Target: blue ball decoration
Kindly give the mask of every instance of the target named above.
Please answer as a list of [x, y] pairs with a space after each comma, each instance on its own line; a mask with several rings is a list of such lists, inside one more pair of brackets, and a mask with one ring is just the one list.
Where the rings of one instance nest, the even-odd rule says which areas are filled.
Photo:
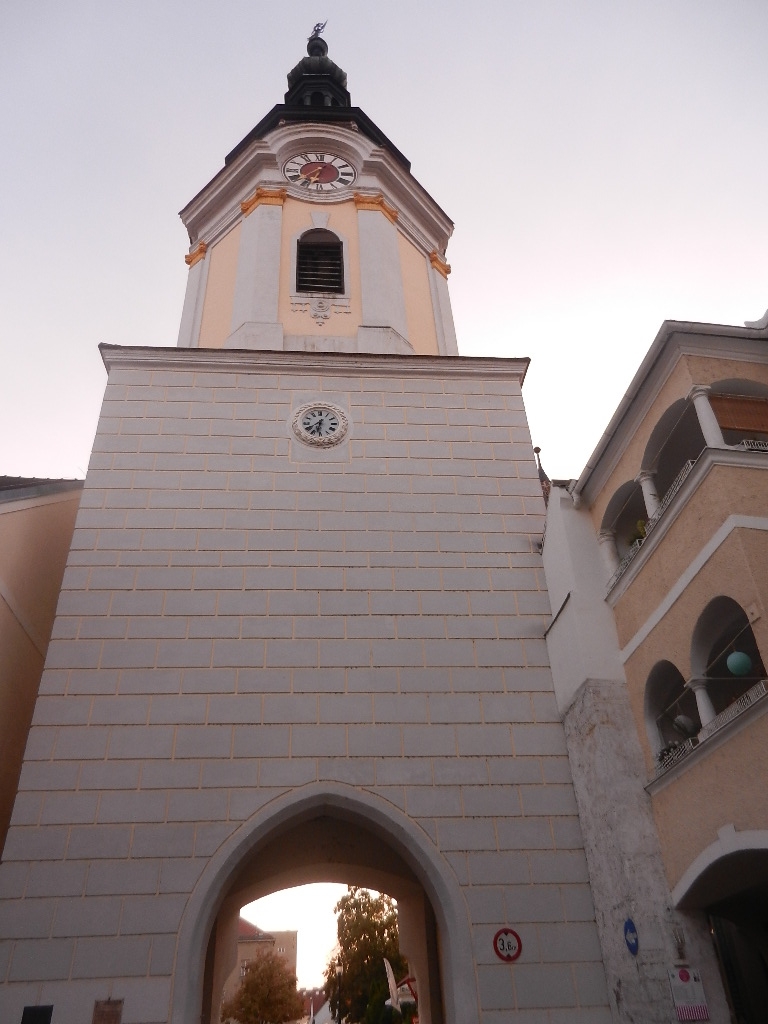
[[752, 661], [747, 653], [740, 651], [733, 651], [728, 656], [726, 662], [728, 670], [735, 676], [743, 676], [748, 674], [752, 667]]

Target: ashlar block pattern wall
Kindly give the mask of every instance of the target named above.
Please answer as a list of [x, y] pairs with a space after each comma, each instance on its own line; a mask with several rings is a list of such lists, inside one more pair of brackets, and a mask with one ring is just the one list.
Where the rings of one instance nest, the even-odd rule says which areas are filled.
[[[133, 349], [105, 349], [109, 380], [0, 876], [0, 1020], [19, 1021], [24, 1004], [54, 1003], [54, 1021], [90, 1020], [94, 999], [124, 998], [123, 1024], [170, 1020], [179, 924], [208, 860], [241, 825], [291, 788], [330, 783], [374, 794], [421, 829], [455, 879], [465, 905], [478, 1020], [484, 1024], [604, 1022], [610, 1019], [577, 812], [543, 637], [550, 612], [538, 550], [544, 511], [520, 392], [524, 361]], [[351, 424], [342, 444], [323, 450], [304, 445], [290, 429], [294, 409], [320, 399], [344, 408]], [[493, 934], [503, 924], [517, 929], [525, 946], [519, 962], [503, 964], [492, 951]]]

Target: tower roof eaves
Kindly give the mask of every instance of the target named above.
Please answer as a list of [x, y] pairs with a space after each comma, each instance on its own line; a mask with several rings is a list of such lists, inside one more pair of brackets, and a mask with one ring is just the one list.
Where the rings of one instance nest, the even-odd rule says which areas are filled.
[[410, 162], [368, 116], [358, 107], [306, 107], [277, 104], [257, 124], [225, 157], [225, 167], [233, 161], [254, 141], [263, 137], [282, 123], [293, 122], [334, 123], [353, 123], [359, 131], [376, 144], [388, 150], [393, 157], [410, 173]]

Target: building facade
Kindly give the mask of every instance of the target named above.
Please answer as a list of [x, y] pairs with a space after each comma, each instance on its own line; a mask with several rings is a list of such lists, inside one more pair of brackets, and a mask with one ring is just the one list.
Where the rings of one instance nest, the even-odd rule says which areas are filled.
[[289, 972], [295, 977], [297, 972], [298, 935], [297, 931], [286, 931], [264, 932], [241, 916], [237, 923], [237, 941], [236, 964], [223, 986], [222, 1001], [227, 1001], [234, 996], [251, 963], [259, 956], [266, 952], [275, 953], [283, 959]]
[[359, 108], [351, 106], [344, 76], [315, 32], [305, 57], [289, 75], [289, 92], [226, 159], [223, 169], [181, 213], [190, 233], [189, 280], [177, 348], [103, 348], [108, 382], [0, 872], [1, 1019], [113, 1019], [125, 1024], [216, 1022], [225, 981], [235, 964], [239, 907], [271, 891], [311, 881], [341, 881], [386, 891], [398, 901], [401, 946], [417, 983], [421, 1024], [507, 1024], [510, 1020], [605, 1024], [610, 1011], [574, 791], [544, 636], [550, 611], [539, 549], [545, 511], [520, 391], [528, 360], [458, 358], [447, 287], [450, 221], [410, 173], [407, 160]]
[[[765, 747], [768, 727], [765, 660], [768, 655], [765, 502], [768, 458], [768, 331], [765, 326], [732, 327], [665, 322], [579, 481], [555, 481], [549, 503], [544, 559], [555, 619], [547, 634], [559, 707], [565, 724], [614, 1012], [623, 1020], [674, 1020], [672, 974], [700, 972], [710, 1020], [758, 1024], [768, 1004], [768, 887], [768, 813]], [[629, 918], [636, 926], [639, 949], [628, 955], [621, 926]]]
[[27, 735], [31, 721], [52, 629], [59, 592], [74, 528], [82, 485], [80, 481], [0, 477], [0, 857], [2, 852], [19, 781]]

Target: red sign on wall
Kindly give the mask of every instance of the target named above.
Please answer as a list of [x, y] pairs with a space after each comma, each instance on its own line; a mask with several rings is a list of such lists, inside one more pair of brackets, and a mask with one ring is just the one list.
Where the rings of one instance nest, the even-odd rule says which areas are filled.
[[499, 958], [506, 962], [512, 962], [518, 959], [522, 951], [522, 942], [520, 936], [513, 930], [509, 928], [502, 928], [495, 934], [493, 942], [494, 950]]

